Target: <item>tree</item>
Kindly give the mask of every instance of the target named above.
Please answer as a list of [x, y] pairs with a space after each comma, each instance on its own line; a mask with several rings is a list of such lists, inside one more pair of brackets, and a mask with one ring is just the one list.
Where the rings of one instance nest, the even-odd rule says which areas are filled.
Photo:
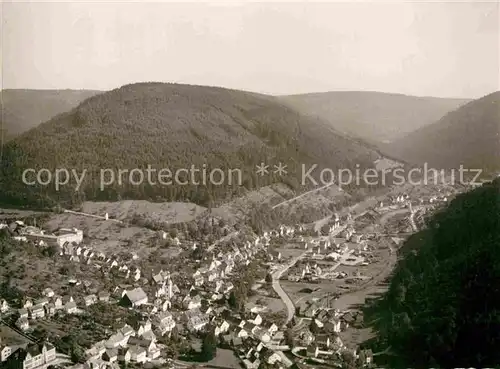
[[200, 356], [202, 361], [206, 362], [212, 360], [216, 355], [217, 347], [217, 343], [215, 333], [213, 327], [209, 326], [207, 332], [204, 336], [203, 339], [201, 352]]
[[44, 256], [45, 255], [49, 257], [53, 257], [58, 254], [59, 250], [58, 246], [54, 245], [52, 245], [43, 249]]
[[342, 365], [342, 369], [357, 369], [356, 359], [353, 353], [349, 351], [344, 351], [341, 353]]
[[72, 361], [76, 363], [82, 363], [85, 361], [85, 357], [84, 353], [82, 349], [79, 345], [75, 343], [72, 347], [71, 349], [70, 356]]
[[272, 275], [270, 274], [272, 273], [267, 273], [266, 278], [265, 276], [265, 281], [268, 283], [272, 283], [273, 279]]
[[228, 301], [230, 308], [231, 306], [234, 310], [235, 309], [239, 306], [238, 305], [236, 294], [234, 290], [233, 289], [230, 293]]
[[293, 347], [294, 339], [294, 334], [292, 329], [290, 328], [288, 328], [285, 332], [285, 342], [289, 347]]
[[169, 232], [170, 237], [173, 238], [177, 237], [178, 233], [177, 229], [171, 229]]
[[311, 324], [310, 322], [309, 330], [314, 334], [319, 334], [321, 330], [319, 326], [317, 324], [315, 319], [312, 319]]

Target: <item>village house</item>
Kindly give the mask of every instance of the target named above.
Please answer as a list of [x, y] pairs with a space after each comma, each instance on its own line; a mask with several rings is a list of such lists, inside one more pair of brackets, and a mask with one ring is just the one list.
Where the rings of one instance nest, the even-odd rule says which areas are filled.
[[25, 317], [19, 317], [16, 321], [15, 325], [19, 328], [24, 331], [28, 330], [30, 328], [29, 326], [29, 322], [27, 318]]
[[119, 362], [126, 363], [130, 362], [131, 358], [131, 354], [129, 348], [124, 348], [120, 347], [119, 349], [118, 347], [118, 353], [117, 358]]
[[301, 339], [301, 344], [305, 346], [309, 346], [315, 339], [314, 335], [308, 330], [307, 330], [300, 332], [299, 337], [300, 341]]
[[131, 362], [142, 363], [146, 362], [147, 360], [147, 353], [145, 348], [141, 346], [135, 345], [133, 345], [129, 347], [130, 359]]
[[95, 294], [91, 294], [84, 297], [84, 303], [87, 307], [92, 305], [96, 303], [98, 300], [97, 296]]
[[68, 301], [64, 306], [65, 311], [69, 314], [73, 314], [77, 312], [78, 311], [76, 302], [74, 301]]
[[24, 309], [28, 309], [32, 307], [33, 307], [33, 303], [32, 299], [28, 298], [25, 298], [23, 302], [23, 307]]
[[263, 343], [267, 343], [270, 342], [271, 338], [270, 334], [264, 329], [260, 327], [256, 326], [252, 331], [252, 334]]
[[142, 336], [143, 335], [147, 332], [151, 331], [152, 327], [151, 321], [149, 320], [144, 320], [138, 322], [135, 328], [136, 331], [138, 336]]
[[199, 331], [205, 327], [209, 322], [209, 320], [208, 316], [204, 314], [198, 309], [193, 309], [185, 312], [185, 317], [187, 321], [187, 328], [191, 331]]
[[223, 275], [225, 276], [231, 273], [233, 266], [233, 264], [228, 262], [229, 261], [223, 261], [220, 266], [221, 273], [225, 274]]
[[141, 273], [140, 269], [136, 268], [138, 269], [135, 269], [132, 273], [134, 281], [139, 281], [141, 277]]
[[308, 346], [306, 352], [308, 357], [310, 357], [317, 358], [319, 354], [319, 348], [315, 345], [312, 344]]
[[160, 355], [161, 353], [154, 340], [135, 337], [130, 337], [128, 344], [131, 346], [137, 346], [142, 347], [146, 351], [146, 355], [147, 359], [152, 360], [156, 359], [161, 356]]
[[251, 322], [256, 325], [260, 325], [262, 322], [263, 321], [261, 316], [259, 315], [261, 314], [256, 314], [250, 322]]
[[29, 316], [28, 310], [24, 308], [18, 310], [18, 314], [20, 318], [28, 318]]
[[157, 298], [160, 297], [167, 295], [167, 291], [165, 283], [163, 283], [156, 288], [154, 296]]
[[195, 295], [194, 297], [190, 297], [188, 294], [183, 301], [183, 307], [189, 310], [196, 309], [201, 307], [201, 296], [199, 295]]
[[154, 318], [153, 322], [156, 328], [161, 334], [162, 335], [164, 335], [171, 332], [176, 325], [176, 323], [171, 313], [167, 312], [163, 312], [154, 317]]
[[41, 343], [35, 343], [29, 344], [24, 348], [20, 348], [13, 353], [7, 358], [11, 368], [28, 369], [46, 368], [56, 362], [56, 351], [54, 346], [46, 341]]
[[225, 283], [224, 288], [224, 293], [227, 294], [231, 291], [232, 291], [234, 287], [233, 283], [229, 281], [230, 282]]
[[281, 362], [281, 356], [275, 352], [271, 350], [264, 347], [261, 351], [260, 354], [260, 358], [265, 362], [270, 365], [274, 365], [279, 362]]
[[126, 324], [118, 331], [125, 337], [128, 337], [133, 336], [137, 333], [135, 331], [130, 325]]
[[50, 288], [45, 288], [43, 291], [43, 295], [48, 298], [52, 298], [55, 294], [53, 290]]
[[219, 272], [215, 270], [211, 271], [208, 275], [208, 281], [211, 282], [215, 281], [218, 277], [219, 279]]
[[159, 270], [161, 271], [156, 274], [153, 273], [151, 279], [151, 284], [154, 285], [160, 285], [164, 284], [166, 279], [164, 274], [163, 270]]
[[40, 299], [39, 299], [34, 302], [35, 307], [37, 305], [39, 305], [44, 306], [48, 304], [49, 303], [49, 299], [45, 297]]
[[316, 336], [315, 341], [317, 346], [321, 347], [321, 349], [326, 349], [330, 348], [330, 344], [331, 344], [329, 336], [326, 334], [321, 334]]
[[24, 344], [15, 338], [10, 337], [6, 334], [4, 338], [3, 334], [1, 337], [0, 335], [0, 367], [5, 362], [12, 353], [16, 351], [19, 346], [19, 345], [24, 346]]
[[62, 308], [63, 307], [63, 303], [62, 298], [63, 297], [55, 295], [57, 296], [52, 297], [52, 302], [57, 310]]
[[139, 287], [132, 290], [126, 292], [123, 296], [121, 302], [124, 306], [134, 307], [138, 307], [148, 302], [148, 298], [146, 294], [142, 288], [140, 287]]
[[102, 356], [106, 350], [106, 341], [99, 341], [94, 344], [90, 349], [85, 350], [85, 356], [89, 358], [98, 358]]
[[52, 303], [50, 303], [44, 306], [45, 311], [45, 315], [50, 317], [51, 316], [55, 315], [56, 311], [55, 305]]
[[124, 336], [119, 330], [117, 333], [109, 337], [107, 341], [105, 343], [105, 347], [108, 348], [117, 348], [120, 346], [124, 347], [125, 346], [126, 346], [130, 336]]
[[269, 323], [264, 326], [267, 330], [268, 332], [271, 336], [275, 334], [279, 329], [279, 327], [274, 323]]
[[66, 244], [80, 244], [83, 240], [83, 231], [79, 230], [75, 228], [69, 229], [62, 228], [54, 234], [48, 235], [41, 231], [38, 233], [30, 233], [25, 235], [27, 239], [34, 242], [38, 244], [43, 242], [44, 245], [51, 246], [57, 246], [61, 248]]
[[111, 362], [110, 363], [118, 361], [118, 350], [116, 349], [107, 349], [102, 356], [102, 359], [107, 362]]
[[0, 302], [0, 313], [4, 313], [8, 311], [9, 311], [10, 307], [6, 300], [5, 299], [1, 299]]
[[32, 320], [45, 317], [45, 310], [43, 306], [44, 305], [34, 305], [30, 310], [30, 319], [32, 319]]
[[215, 327], [215, 335], [218, 336], [221, 334], [225, 333], [229, 330], [230, 326], [230, 324], [226, 321], [224, 319], [224, 321]]
[[371, 365], [373, 362], [373, 353], [371, 349], [367, 349], [369, 350], [361, 350], [358, 356], [359, 359], [362, 364], [363, 362], [363, 365]]
[[254, 358], [254, 360], [252, 361], [246, 358], [243, 361], [243, 363], [246, 369], [258, 369], [260, 366], [261, 362], [258, 358]]
[[204, 283], [204, 276], [200, 273], [198, 271], [193, 274], [193, 284], [197, 287], [199, 287], [203, 285]]
[[240, 338], [244, 339], [248, 337], [249, 336], [249, 332], [244, 328], [239, 328], [241, 329], [236, 330], [237, 337]]

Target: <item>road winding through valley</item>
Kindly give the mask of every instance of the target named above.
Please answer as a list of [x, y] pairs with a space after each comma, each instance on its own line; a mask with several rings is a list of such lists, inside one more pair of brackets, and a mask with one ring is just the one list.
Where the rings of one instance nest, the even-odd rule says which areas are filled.
[[[286, 306], [287, 312], [287, 317], [285, 325], [291, 321], [295, 315], [296, 310], [295, 305], [289, 296], [283, 289], [280, 283], [280, 278], [293, 266], [300, 260], [306, 256], [310, 250], [308, 250], [303, 253], [295, 257], [286, 264], [277, 270], [272, 275], [272, 287]], [[378, 283], [387, 273], [387, 269], [372, 280], [365, 284], [364, 288], [361, 289], [352, 293], [363, 299], [372, 293], [373, 285]], [[382, 225], [386, 224], [387, 221], [395, 215], [402, 214], [409, 212], [409, 209], [398, 209], [385, 214], [377, 221]], [[347, 225], [344, 225], [333, 232], [329, 237], [334, 237], [344, 230]], [[340, 266], [344, 260], [349, 257], [350, 253], [348, 255], [344, 255], [335, 266], [336, 267]], [[410, 216], [410, 220], [413, 230], [416, 231], [416, 227], [413, 221], [412, 213]], [[351, 222], [366, 213], [365, 211], [354, 216]], [[389, 267], [392, 267], [394, 263], [389, 263]], [[352, 294], [349, 292], [346, 297]], [[381, 290], [379, 286], [377, 290]]]
[[[280, 283], [280, 279], [285, 272], [286, 272], [294, 265], [308, 254], [310, 250], [308, 250], [300, 255], [293, 258], [290, 262], [283, 266], [272, 274], [272, 287], [277, 294], [284, 303], [286, 307], [287, 311], [287, 318], [284, 325], [286, 325], [293, 319], [296, 310], [295, 305], [291, 299], [288, 295], [283, 289]], [[334, 237], [347, 228], [347, 224], [338, 228], [338, 229], [331, 233], [329, 237]], [[351, 222], [357, 218], [365, 214], [366, 211], [362, 212], [353, 216]], [[340, 265], [343, 260], [349, 256], [344, 257], [339, 261], [338, 265]]]

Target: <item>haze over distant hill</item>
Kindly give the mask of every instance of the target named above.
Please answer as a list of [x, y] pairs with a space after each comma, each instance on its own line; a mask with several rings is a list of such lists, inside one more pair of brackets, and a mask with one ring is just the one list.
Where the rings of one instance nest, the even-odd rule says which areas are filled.
[[[0, 186], [3, 190], [0, 200], [23, 203], [44, 198], [43, 204], [94, 199], [109, 200], [124, 198], [162, 200], [189, 200], [204, 205], [212, 199], [228, 199], [243, 188], [225, 183], [221, 185], [150, 185], [146, 180], [140, 185], [131, 184], [126, 175], [121, 185], [117, 181], [100, 192], [99, 185], [99, 171], [106, 168], [119, 169], [147, 168], [147, 164], [157, 169], [169, 168], [172, 172], [195, 165], [198, 169], [207, 163], [207, 172], [214, 168], [241, 170], [243, 175], [242, 185], [250, 189], [280, 180], [301, 191], [301, 164], [318, 164], [318, 168], [327, 167], [335, 170], [360, 164], [361, 168], [373, 167], [373, 161], [380, 156], [377, 152], [364, 144], [338, 134], [328, 123], [304, 116], [272, 97], [240, 91], [211, 87], [158, 83], [140, 83], [125, 86], [90, 98], [69, 112], [58, 116], [21, 135], [7, 144], [4, 149]], [[85, 182], [77, 193], [73, 192], [74, 183], [55, 191], [53, 186], [36, 188], [21, 185], [21, 173], [26, 168], [64, 168], [88, 171]], [[256, 174], [256, 164], [267, 163], [271, 174], [261, 177]], [[282, 177], [272, 172], [279, 161], [287, 165], [288, 174]]]
[[70, 110], [87, 98], [99, 93], [99, 91], [85, 90], [41, 90], [19, 89], [8, 89], [0, 91], [1, 98], [0, 101], [0, 126], [4, 131], [4, 140], [6, 141], [18, 135], [59, 114]]
[[374, 92], [351, 91], [347, 92], [333, 92], [317, 93], [283, 96], [278, 98], [305, 114], [319, 117], [331, 123], [333, 127], [344, 133], [361, 138], [375, 144], [392, 141], [426, 125], [433, 123], [450, 111], [469, 101], [465, 99], [455, 99], [427, 97], [420, 97], [397, 94]]
[[410, 162], [419, 164], [427, 162], [437, 168], [458, 168], [462, 163], [467, 168], [476, 168], [496, 172], [500, 170], [500, 92], [496, 92], [473, 101], [451, 112], [434, 124], [422, 128], [387, 146], [387, 151], [393, 155], [400, 157]]

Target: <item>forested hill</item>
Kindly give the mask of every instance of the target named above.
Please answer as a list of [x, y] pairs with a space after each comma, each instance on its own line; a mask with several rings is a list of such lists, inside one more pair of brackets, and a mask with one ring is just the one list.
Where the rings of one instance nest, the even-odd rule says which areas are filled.
[[85, 90], [41, 90], [19, 89], [6, 89], [0, 91], [0, 128], [3, 132], [5, 142], [51, 118], [59, 114], [69, 111], [86, 99], [99, 93], [101, 91]]
[[436, 168], [458, 168], [462, 164], [465, 168], [476, 169], [481, 169], [489, 173], [500, 173], [500, 92], [496, 92], [470, 102], [451, 112], [435, 123], [422, 128], [384, 147], [384, 151], [409, 162], [421, 164], [426, 163]]
[[407, 134], [427, 125], [434, 123], [449, 112], [468, 102], [468, 100], [459, 99], [409, 96], [400, 94], [362, 91], [339, 91], [337, 92], [330, 92], [303, 94], [286, 96], [279, 96], [281, 100], [305, 114], [320, 117], [340, 131], [377, 144], [398, 139]]
[[389, 348], [394, 355], [387, 357], [391, 360], [387, 367], [415, 368], [492, 367], [498, 368], [500, 361], [500, 275], [500, 179], [459, 196], [443, 211], [433, 217], [428, 230], [420, 232], [409, 239], [402, 249], [403, 256], [395, 271], [387, 294], [370, 308], [367, 317], [376, 321], [379, 343], [377, 349]]
[[[60, 115], [11, 141], [4, 148], [0, 179], [1, 201], [20, 204], [35, 201], [42, 206], [57, 202], [68, 204], [92, 199], [111, 200], [123, 199], [174, 200], [187, 200], [206, 205], [210, 199], [227, 199], [245, 188], [250, 189], [278, 181], [283, 181], [299, 191], [303, 190], [301, 180], [301, 164], [318, 164], [318, 169], [325, 167], [335, 170], [341, 168], [370, 167], [379, 156], [377, 152], [363, 144], [338, 134], [327, 124], [318, 119], [306, 117], [268, 96], [220, 88], [160, 83], [141, 83], [129, 85], [89, 98], [68, 113]], [[152, 167], [156, 169], [169, 168], [172, 172], [195, 165], [200, 170], [207, 163], [207, 174], [214, 168], [223, 169], [227, 177], [228, 169], [240, 169], [243, 175], [242, 186], [226, 181], [221, 185], [150, 185], [146, 179], [139, 185], [133, 185], [126, 174], [122, 183], [115, 182], [100, 191], [99, 186], [99, 170], [104, 169], [128, 169]], [[84, 168], [88, 171], [84, 183], [78, 192], [74, 191], [74, 180], [56, 192], [53, 186], [23, 186], [21, 176], [25, 168], [46, 168], [53, 172], [57, 168], [75, 169], [79, 174]], [[262, 162], [268, 164], [271, 174], [261, 177], [256, 174], [256, 166]], [[273, 169], [280, 161], [287, 166], [288, 175], [282, 176], [273, 174]]]

